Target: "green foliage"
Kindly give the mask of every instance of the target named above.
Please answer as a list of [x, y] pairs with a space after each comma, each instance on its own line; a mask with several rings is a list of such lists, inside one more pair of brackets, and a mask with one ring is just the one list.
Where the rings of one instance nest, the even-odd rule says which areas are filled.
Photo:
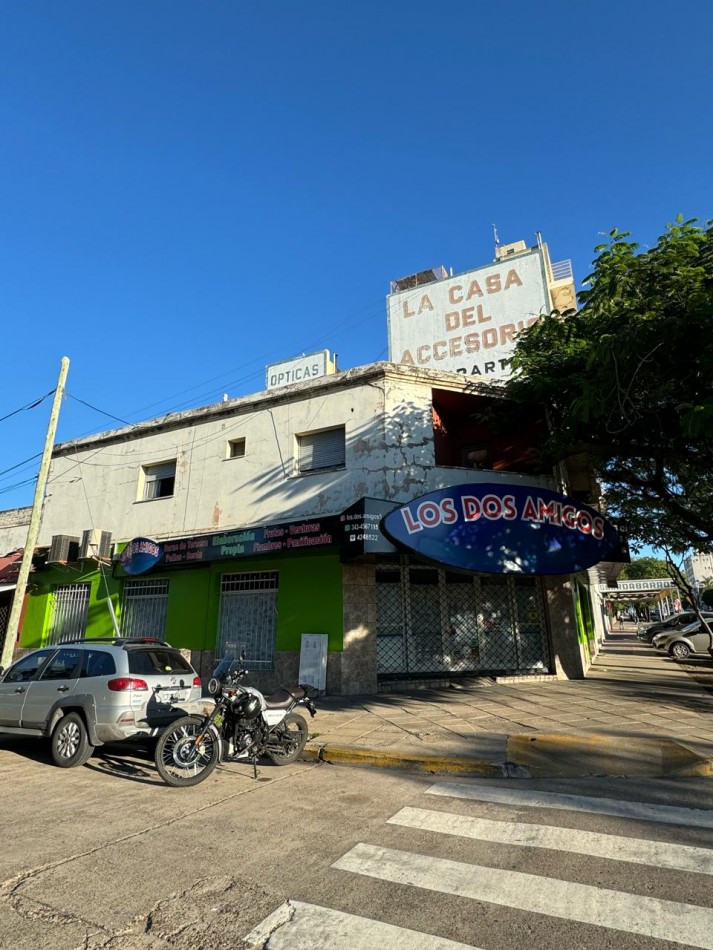
[[644, 557], [632, 560], [631, 563], [624, 566], [619, 576], [623, 580], [652, 579], [665, 578], [670, 576], [669, 566], [664, 559], [649, 557]]
[[607, 242], [600, 245], [577, 312], [549, 314], [520, 336], [513, 359], [514, 376], [507, 384], [508, 394], [519, 403], [546, 405], [553, 432], [542, 452], [551, 464], [586, 452], [604, 489], [609, 513], [626, 521], [630, 539], [675, 551], [710, 549], [713, 544], [713, 239], [711, 221], [704, 228], [679, 216], [663, 233], [655, 246], [641, 253], [627, 232], [611, 231]]

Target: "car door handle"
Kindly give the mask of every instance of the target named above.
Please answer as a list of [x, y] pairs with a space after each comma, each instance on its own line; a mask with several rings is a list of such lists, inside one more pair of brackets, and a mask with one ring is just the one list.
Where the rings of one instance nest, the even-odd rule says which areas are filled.
[[57, 687], [57, 691], [61, 692], [65, 692], [69, 690], [69, 686], [65, 685], [64, 685]]

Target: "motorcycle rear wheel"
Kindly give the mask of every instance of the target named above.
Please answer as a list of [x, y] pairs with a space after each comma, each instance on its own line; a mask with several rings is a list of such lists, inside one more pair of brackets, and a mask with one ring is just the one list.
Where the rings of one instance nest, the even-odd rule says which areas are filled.
[[298, 758], [306, 743], [309, 735], [307, 723], [301, 715], [289, 712], [272, 733], [272, 741], [267, 750], [268, 756], [275, 765], [281, 766], [290, 764]]
[[[195, 716], [187, 716], [177, 720], [163, 732], [157, 743], [154, 759], [157, 770], [164, 782], [173, 787], [183, 787], [196, 785], [205, 780], [213, 771], [218, 763], [220, 752], [220, 745], [218, 737], [212, 729], [205, 730], [205, 720]], [[203, 733], [200, 744], [196, 747], [194, 743], [195, 738]]]

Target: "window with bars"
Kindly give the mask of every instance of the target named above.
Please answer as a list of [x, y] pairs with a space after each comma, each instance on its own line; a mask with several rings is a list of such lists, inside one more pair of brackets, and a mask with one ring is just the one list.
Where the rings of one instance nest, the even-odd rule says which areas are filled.
[[222, 656], [230, 652], [236, 657], [245, 652], [245, 666], [252, 670], [272, 670], [274, 650], [277, 628], [278, 572], [245, 572], [223, 575], [221, 581], [218, 641], [218, 654]]
[[52, 644], [83, 638], [86, 631], [88, 616], [90, 592], [90, 583], [80, 583], [79, 584], [61, 585], [54, 589], [52, 599], [52, 618], [47, 637], [47, 643]]
[[176, 459], [155, 465], [142, 466], [142, 472], [143, 486], [141, 494], [142, 500], [151, 500], [163, 497], [168, 497], [174, 495], [176, 466]]
[[403, 563], [378, 565], [376, 570], [377, 672], [383, 676], [412, 676], [442, 673], [534, 672], [549, 669], [549, 653], [541, 582], [537, 578], [496, 575], [471, 575]]
[[246, 454], [246, 439], [244, 438], [229, 440], [227, 446], [227, 458], [231, 459], [236, 458], [243, 458]]
[[296, 436], [297, 448], [297, 473], [302, 474], [325, 470], [345, 467], [345, 426], [340, 426], [316, 432], [307, 433]]
[[121, 618], [121, 635], [129, 638], [142, 637], [154, 637], [164, 640], [169, 589], [169, 579], [138, 579], [124, 582]]

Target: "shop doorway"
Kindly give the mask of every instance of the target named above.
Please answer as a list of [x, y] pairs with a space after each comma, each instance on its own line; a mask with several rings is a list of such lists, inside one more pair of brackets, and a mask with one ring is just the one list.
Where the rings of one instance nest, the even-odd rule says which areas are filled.
[[501, 575], [472, 575], [405, 563], [383, 563], [376, 567], [377, 675], [383, 679], [442, 674], [529, 672], [549, 672], [550, 662], [542, 585], [539, 578]]
[[224, 574], [221, 579], [218, 644], [218, 656], [223, 657], [227, 652], [237, 656], [244, 650], [246, 658], [246, 666], [252, 671], [272, 671], [277, 625], [278, 572], [246, 572], [244, 573]]

